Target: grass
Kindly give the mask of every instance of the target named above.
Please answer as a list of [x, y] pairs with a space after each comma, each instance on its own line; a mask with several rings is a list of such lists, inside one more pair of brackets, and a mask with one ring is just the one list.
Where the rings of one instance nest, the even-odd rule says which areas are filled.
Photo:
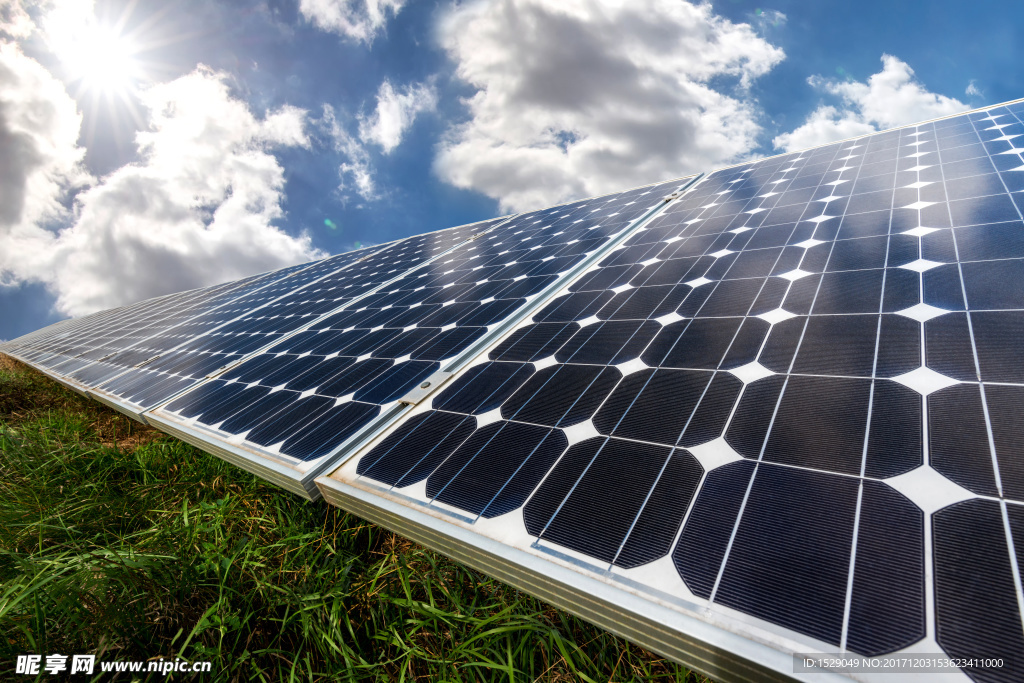
[[[145, 427], [65, 389], [23, 365], [0, 354], [0, 679], [30, 680], [13, 672], [18, 654], [96, 654], [98, 661], [173, 658], [212, 662], [210, 681], [708, 681], [702, 677], [487, 577], [324, 503], [308, 503], [175, 439]], [[127, 673], [94, 675], [93, 680], [129, 680]], [[150, 674], [153, 680], [182, 680], [185, 674]]]

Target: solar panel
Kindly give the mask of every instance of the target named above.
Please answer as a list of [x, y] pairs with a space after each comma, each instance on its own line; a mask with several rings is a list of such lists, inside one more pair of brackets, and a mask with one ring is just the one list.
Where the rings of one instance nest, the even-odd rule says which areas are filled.
[[[415, 238], [398, 243], [345, 253], [310, 264], [303, 264], [199, 292], [173, 308], [142, 306], [144, 316], [135, 315], [129, 321], [117, 320], [103, 328], [113, 330], [113, 336], [75, 336], [77, 357], [54, 368], [67, 374], [62, 378], [66, 383], [139, 420], [141, 413], [193, 385], [208, 373], [238, 361], [264, 340], [282, 332], [286, 326], [311, 315], [310, 311], [298, 312], [296, 305], [299, 301], [308, 309], [314, 303], [301, 300], [311, 291], [309, 287], [330, 275], [341, 272], [363, 272], [357, 265], [355, 271], [348, 270], [373, 253], [403, 254], [416, 242]], [[264, 320], [252, 334], [231, 334], [241, 328], [252, 327], [253, 320]], [[289, 308], [285, 316], [269, 315], [283, 307]]]
[[59, 329], [47, 328], [40, 332], [52, 331], [48, 334], [18, 341], [17, 352], [75, 390], [84, 393], [95, 386], [98, 378], [114, 376], [154, 355], [136, 346], [183, 322], [188, 322], [221, 309], [227, 303], [258, 302], [272, 293], [273, 285], [304, 271], [316, 273], [317, 269], [353, 258], [350, 254], [343, 254], [312, 266], [305, 264], [236, 281], [148, 300], [133, 305], [98, 313], [75, 320]]
[[[541, 298], [542, 293], [660, 204], [666, 189], [678, 188], [680, 181], [671, 182], [515, 216], [474, 240], [463, 243], [420, 268], [405, 270], [367, 297], [334, 300], [325, 315], [224, 374], [148, 415], [148, 419], [196, 441], [219, 442], [219, 454], [302, 494], [320, 496], [313, 482], [319, 471], [412, 408], [409, 393], [421, 384], [436, 385], [472, 358], [507, 321]], [[380, 253], [365, 263], [368, 269], [393, 262], [392, 254]]]
[[[437, 548], [713, 675], [754, 678], [794, 672], [793, 653], [922, 654], [1013, 659], [1024, 650], [1020, 569], [1024, 556], [1024, 448], [1014, 426], [1024, 423], [1024, 346], [1024, 221], [1021, 104], [910, 127], [725, 169], [709, 175], [413, 411], [410, 417], [319, 483], [327, 500]], [[1016, 672], [966, 669], [975, 680], [1013, 680]]]
[[22, 355], [41, 366], [61, 374], [62, 369], [73, 370], [92, 362], [96, 358], [81, 358], [81, 354], [87, 354], [110, 340], [114, 334], [113, 330], [120, 329], [122, 333], [130, 333], [150, 317], [190, 304], [201, 298], [214, 298], [237, 287], [239, 283], [227, 283], [214, 287], [181, 293], [144, 301], [133, 305], [98, 312], [81, 318], [69, 320], [67, 325], [61, 326], [56, 325], [37, 331], [31, 338], [27, 336], [18, 340]]
[[232, 291], [196, 306], [188, 306], [176, 315], [150, 319], [142, 330], [130, 336], [120, 335], [95, 353], [107, 352], [100, 360], [69, 374], [71, 379], [86, 385], [97, 398], [130, 415], [134, 416], [187, 386], [190, 378], [198, 377], [223, 363], [241, 358], [241, 354], [220, 356], [206, 355], [188, 359], [201, 362], [190, 365], [188, 371], [157, 378], [147, 371], [141, 374], [153, 382], [147, 388], [145, 395], [126, 394], [119, 390], [126, 382], [140, 374], [139, 368], [159, 363], [166, 365], [173, 359], [183, 360], [180, 347], [242, 315], [261, 310], [292, 291], [307, 286], [331, 272], [350, 266], [359, 256], [351, 254], [344, 254], [313, 265], [298, 266], [272, 275], [237, 291]]
[[[323, 497], [707, 674], [727, 680], [826, 679], [833, 673], [802, 664], [801, 656], [858, 655], [942, 663], [917, 670], [920, 680], [1018, 681], [1024, 642], [1024, 443], [1016, 426], [1024, 421], [1024, 147], [1024, 104], [1016, 102], [672, 181], [401, 241], [339, 262], [167, 297], [52, 326], [0, 347], [72, 385], [306, 497]], [[884, 663], [847, 676], [879, 681]]]

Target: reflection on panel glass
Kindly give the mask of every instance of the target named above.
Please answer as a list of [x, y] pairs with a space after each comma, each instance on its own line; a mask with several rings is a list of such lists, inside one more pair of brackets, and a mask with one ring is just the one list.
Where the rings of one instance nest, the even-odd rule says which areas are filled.
[[[684, 586], [680, 592], [857, 653], [875, 655], [903, 649], [926, 636], [926, 576], [936, 576], [936, 640], [952, 657], [983, 651], [1005, 657], [1024, 650], [1014, 557], [1022, 556], [1024, 528], [1024, 442], [1011, 425], [1024, 423], [1024, 284], [1024, 162], [1013, 140], [1024, 132], [1019, 104], [912, 127], [715, 171], [563, 292], [432, 400], [431, 410], [419, 413], [359, 461], [357, 475], [433, 505], [485, 520], [505, 515], [537, 541], [626, 571], [665, 557]], [[992, 590], [957, 594], [966, 549], [975, 541], [985, 544]]]
[[[167, 406], [168, 411], [229, 435], [241, 435], [250, 444], [301, 460], [315, 459], [327, 454], [377, 416], [385, 405], [396, 401], [492, 329], [556, 281], [560, 274], [571, 268], [652, 207], [666, 191], [665, 187], [654, 186], [519, 215], [472, 241], [466, 242], [420, 269], [414, 270], [351, 306], [316, 321], [306, 329], [267, 349], [200, 390], [183, 396]], [[366, 262], [390, 263], [392, 258], [381, 254]]]

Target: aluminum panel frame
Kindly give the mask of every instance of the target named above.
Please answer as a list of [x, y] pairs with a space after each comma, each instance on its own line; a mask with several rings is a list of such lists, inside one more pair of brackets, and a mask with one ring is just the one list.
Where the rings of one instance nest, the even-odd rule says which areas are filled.
[[776, 649], [645, 598], [636, 593], [487, 537], [459, 524], [456, 517], [445, 520], [421, 510], [411, 508], [386, 496], [356, 487], [329, 476], [316, 479], [316, 483], [326, 501], [539, 598], [647, 649], [657, 652], [717, 680], [756, 683], [763, 681], [805, 681], [818, 683], [848, 681], [848, 677], [829, 672], [782, 673], [793, 668], [793, 657]]

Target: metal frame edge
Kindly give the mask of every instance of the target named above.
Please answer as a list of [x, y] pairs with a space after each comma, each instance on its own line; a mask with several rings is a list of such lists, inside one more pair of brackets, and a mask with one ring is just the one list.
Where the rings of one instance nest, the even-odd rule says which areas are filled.
[[150, 424], [145, 417], [145, 411], [134, 404], [117, 398], [101, 390], [93, 389], [85, 389], [84, 395], [121, 413], [140, 423], [146, 425]]
[[[662, 213], [678, 198], [673, 196], [671, 199], [665, 198], [629, 224], [622, 231], [569, 270], [543, 290], [532, 300], [501, 322], [483, 337], [446, 364], [442, 369], [453, 374], [501, 341], [503, 337], [521, 322], [544, 306], [552, 297], [579, 277], [589, 268], [603, 259], [613, 250], [634, 235], [639, 229]], [[675, 191], [680, 195], [700, 181], [706, 175], [702, 172], [690, 177]], [[439, 390], [439, 386], [429, 393]]]
[[[313, 480], [317, 477], [340, 466], [353, 453], [358, 452], [399, 419], [411, 406], [397, 403], [386, 410], [329, 453], [321, 457], [315, 467], [303, 472], [276, 462], [272, 455], [255, 448], [236, 447], [217, 434], [199, 431], [163, 412], [161, 408], [181, 396], [196, 389], [232, 368], [242, 364], [284, 340], [314, 325], [318, 321], [344, 310], [413, 272], [425, 267], [474, 238], [467, 239], [386, 281], [341, 306], [322, 314], [314, 320], [277, 340], [251, 352], [242, 359], [232, 364], [165, 399], [151, 408], [138, 410], [138, 418], [130, 412], [132, 404], [128, 404], [91, 389], [87, 395], [113, 408], [173, 435], [208, 453], [212, 454], [310, 500], [317, 500], [321, 496]], [[484, 232], [489, 232], [512, 220], [517, 214], [511, 214]]]
[[319, 499], [321, 495], [312, 481], [318, 474], [313, 474], [303, 477], [296, 476], [297, 470], [265, 458], [254, 458], [252, 453], [223, 441], [218, 442], [211, 440], [199, 431], [178, 421], [161, 416], [152, 416], [148, 417], [150, 425], [207, 453], [220, 458], [265, 480], [311, 501]]
[[827, 682], [850, 681], [847, 677], [827, 672], [793, 673], [793, 656], [705, 622], [670, 609], [628, 592], [458, 526], [445, 523], [423, 512], [325, 476], [315, 481], [327, 502], [410, 539], [584, 619], [619, 636], [720, 681], [800, 681]]

